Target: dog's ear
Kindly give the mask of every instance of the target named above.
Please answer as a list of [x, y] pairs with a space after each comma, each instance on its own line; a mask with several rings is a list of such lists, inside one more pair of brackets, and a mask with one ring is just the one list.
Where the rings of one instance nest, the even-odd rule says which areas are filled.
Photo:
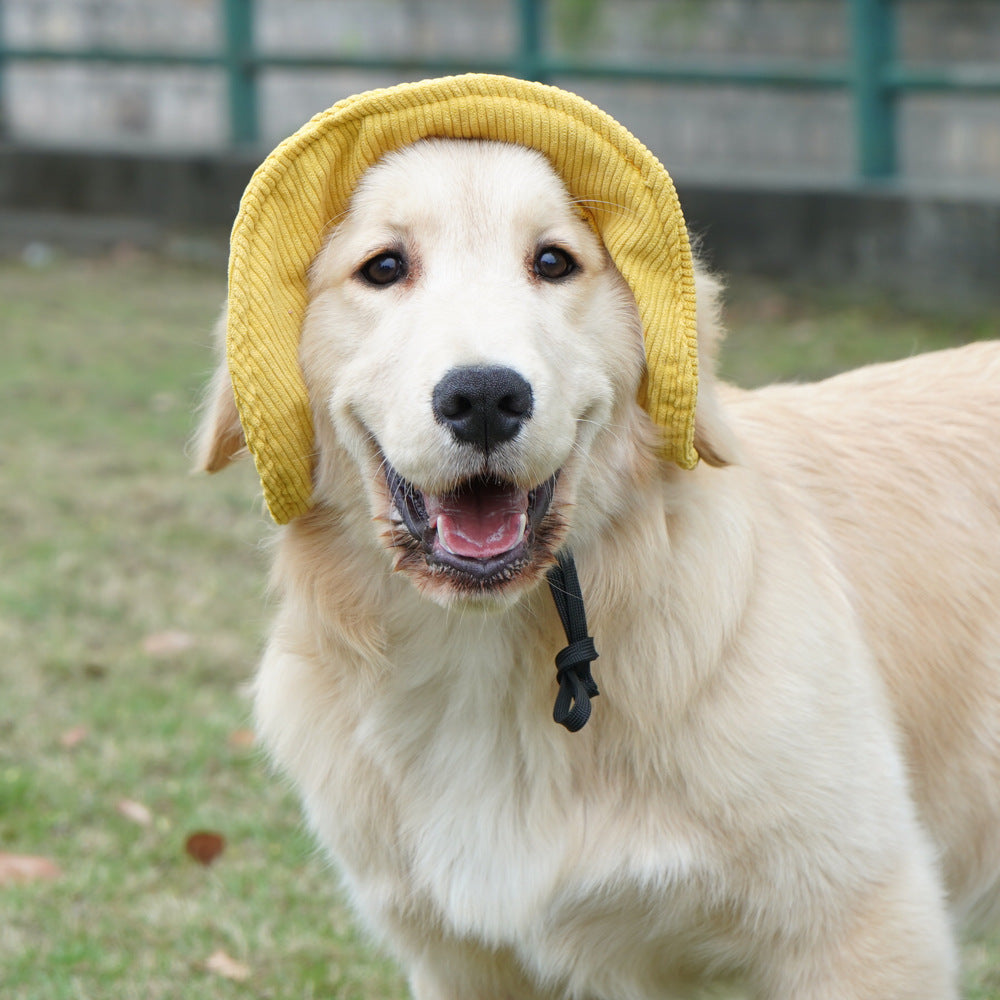
[[246, 453], [246, 443], [235, 400], [230, 377], [224, 356], [224, 348], [226, 325], [226, 311], [224, 310], [215, 327], [215, 338], [220, 347], [223, 357], [207, 387], [201, 406], [201, 419], [194, 440], [194, 466], [197, 471], [217, 472], [229, 465], [232, 461]]
[[718, 397], [715, 373], [718, 353], [724, 334], [721, 318], [721, 302], [722, 284], [716, 277], [696, 266], [695, 271], [699, 384], [695, 423], [694, 444], [700, 458], [709, 465], [719, 467], [738, 463], [738, 443], [726, 420], [722, 404]]

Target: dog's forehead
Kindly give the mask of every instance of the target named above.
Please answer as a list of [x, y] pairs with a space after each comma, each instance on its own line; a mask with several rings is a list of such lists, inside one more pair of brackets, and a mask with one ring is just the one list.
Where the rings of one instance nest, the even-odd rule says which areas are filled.
[[350, 214], [359, 222], [384, 222], [392, 218], [402, 227], [417, 226], [425, 232], [430, 225], [463, 222], [473, 217], [489, 220], [494, 228], [501, 218], [520, 226], [533, 223], [545, 225], [578, 220], [571, 195], [544, 155], [522, 146], [495, 142], [459, 140], [424, 140], [387, 155], [364, 174], [351, 200]]

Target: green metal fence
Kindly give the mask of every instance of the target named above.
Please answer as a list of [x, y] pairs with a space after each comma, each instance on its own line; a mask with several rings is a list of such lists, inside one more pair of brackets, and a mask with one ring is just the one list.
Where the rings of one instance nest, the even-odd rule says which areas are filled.
[[214, 53], [188, 54], [159, 51], [129, 51], [109, 48], [67, 49], [5, 46], [0, 35], [0, 124], [3, 120], [3, 67], [15, 61], [95, 63], [216, 68], [227, 76], [231, 145], [255, 146], [259, 137], [258, 81], [262, 72], [272, 69], [389, 71], [413, 77], [471, 71], [502, 73], [545, 82], [563, 77], [684, 84], [837, 90], [850, 92], [853, 100], [857, 174], [863, 181], [886, 180], [897, 174], [896, 109], [902, 94], [922, 91], [1000, 94], [1000, 68], [970, 73], [961, 65], [944, 65], [930, 69], [910, 69], [895, 59], [895, 8], [908, 0], [843, 0], [845, 18], [849, 19], [849, 58], [842, 62], [816, 63], [741, 60], [725, 67], [700, 61], [673, 60], [644, 65], [626, 65], [559, 58], [545, 44], [546, 0], [511, 0], [518, 25], [516, 50], [504, 58], [484, 59], [405, 57], [353, 57], [339, 54], [287, 55], [257, 51], [254, 45], [254, 0], [218, 0], [225, 28], [224, 48]]

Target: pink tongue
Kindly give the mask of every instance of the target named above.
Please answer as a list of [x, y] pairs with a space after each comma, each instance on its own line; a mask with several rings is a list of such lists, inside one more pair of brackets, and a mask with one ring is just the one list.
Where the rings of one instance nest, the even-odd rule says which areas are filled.
[[523, 536], [523, 529], [527, 507], [527, 495], [525, 491], [507, 487], [482, 485], [461, 493], [425, 498], [430, 523], [436, 523], [439, 543], [448, 551], [461, 556], [482, 559], [508, 552], [518, 544]]

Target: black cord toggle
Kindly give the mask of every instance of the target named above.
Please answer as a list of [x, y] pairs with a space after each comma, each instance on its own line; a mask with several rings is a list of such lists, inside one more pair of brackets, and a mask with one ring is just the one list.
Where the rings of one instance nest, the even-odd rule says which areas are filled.
[[557, 564], [547, 573], [547, 580], [569, 644], [555, 658], [559, 688], [553, 712], [553, 720], [575, 733], [585, 725], [591, 715], [591, 699], [600, 694], [591, 673], [590, 664], [598, 656], [593, 639], [589, 636], [584, 605], [574, 560], [571, 553], [557, 554]]

